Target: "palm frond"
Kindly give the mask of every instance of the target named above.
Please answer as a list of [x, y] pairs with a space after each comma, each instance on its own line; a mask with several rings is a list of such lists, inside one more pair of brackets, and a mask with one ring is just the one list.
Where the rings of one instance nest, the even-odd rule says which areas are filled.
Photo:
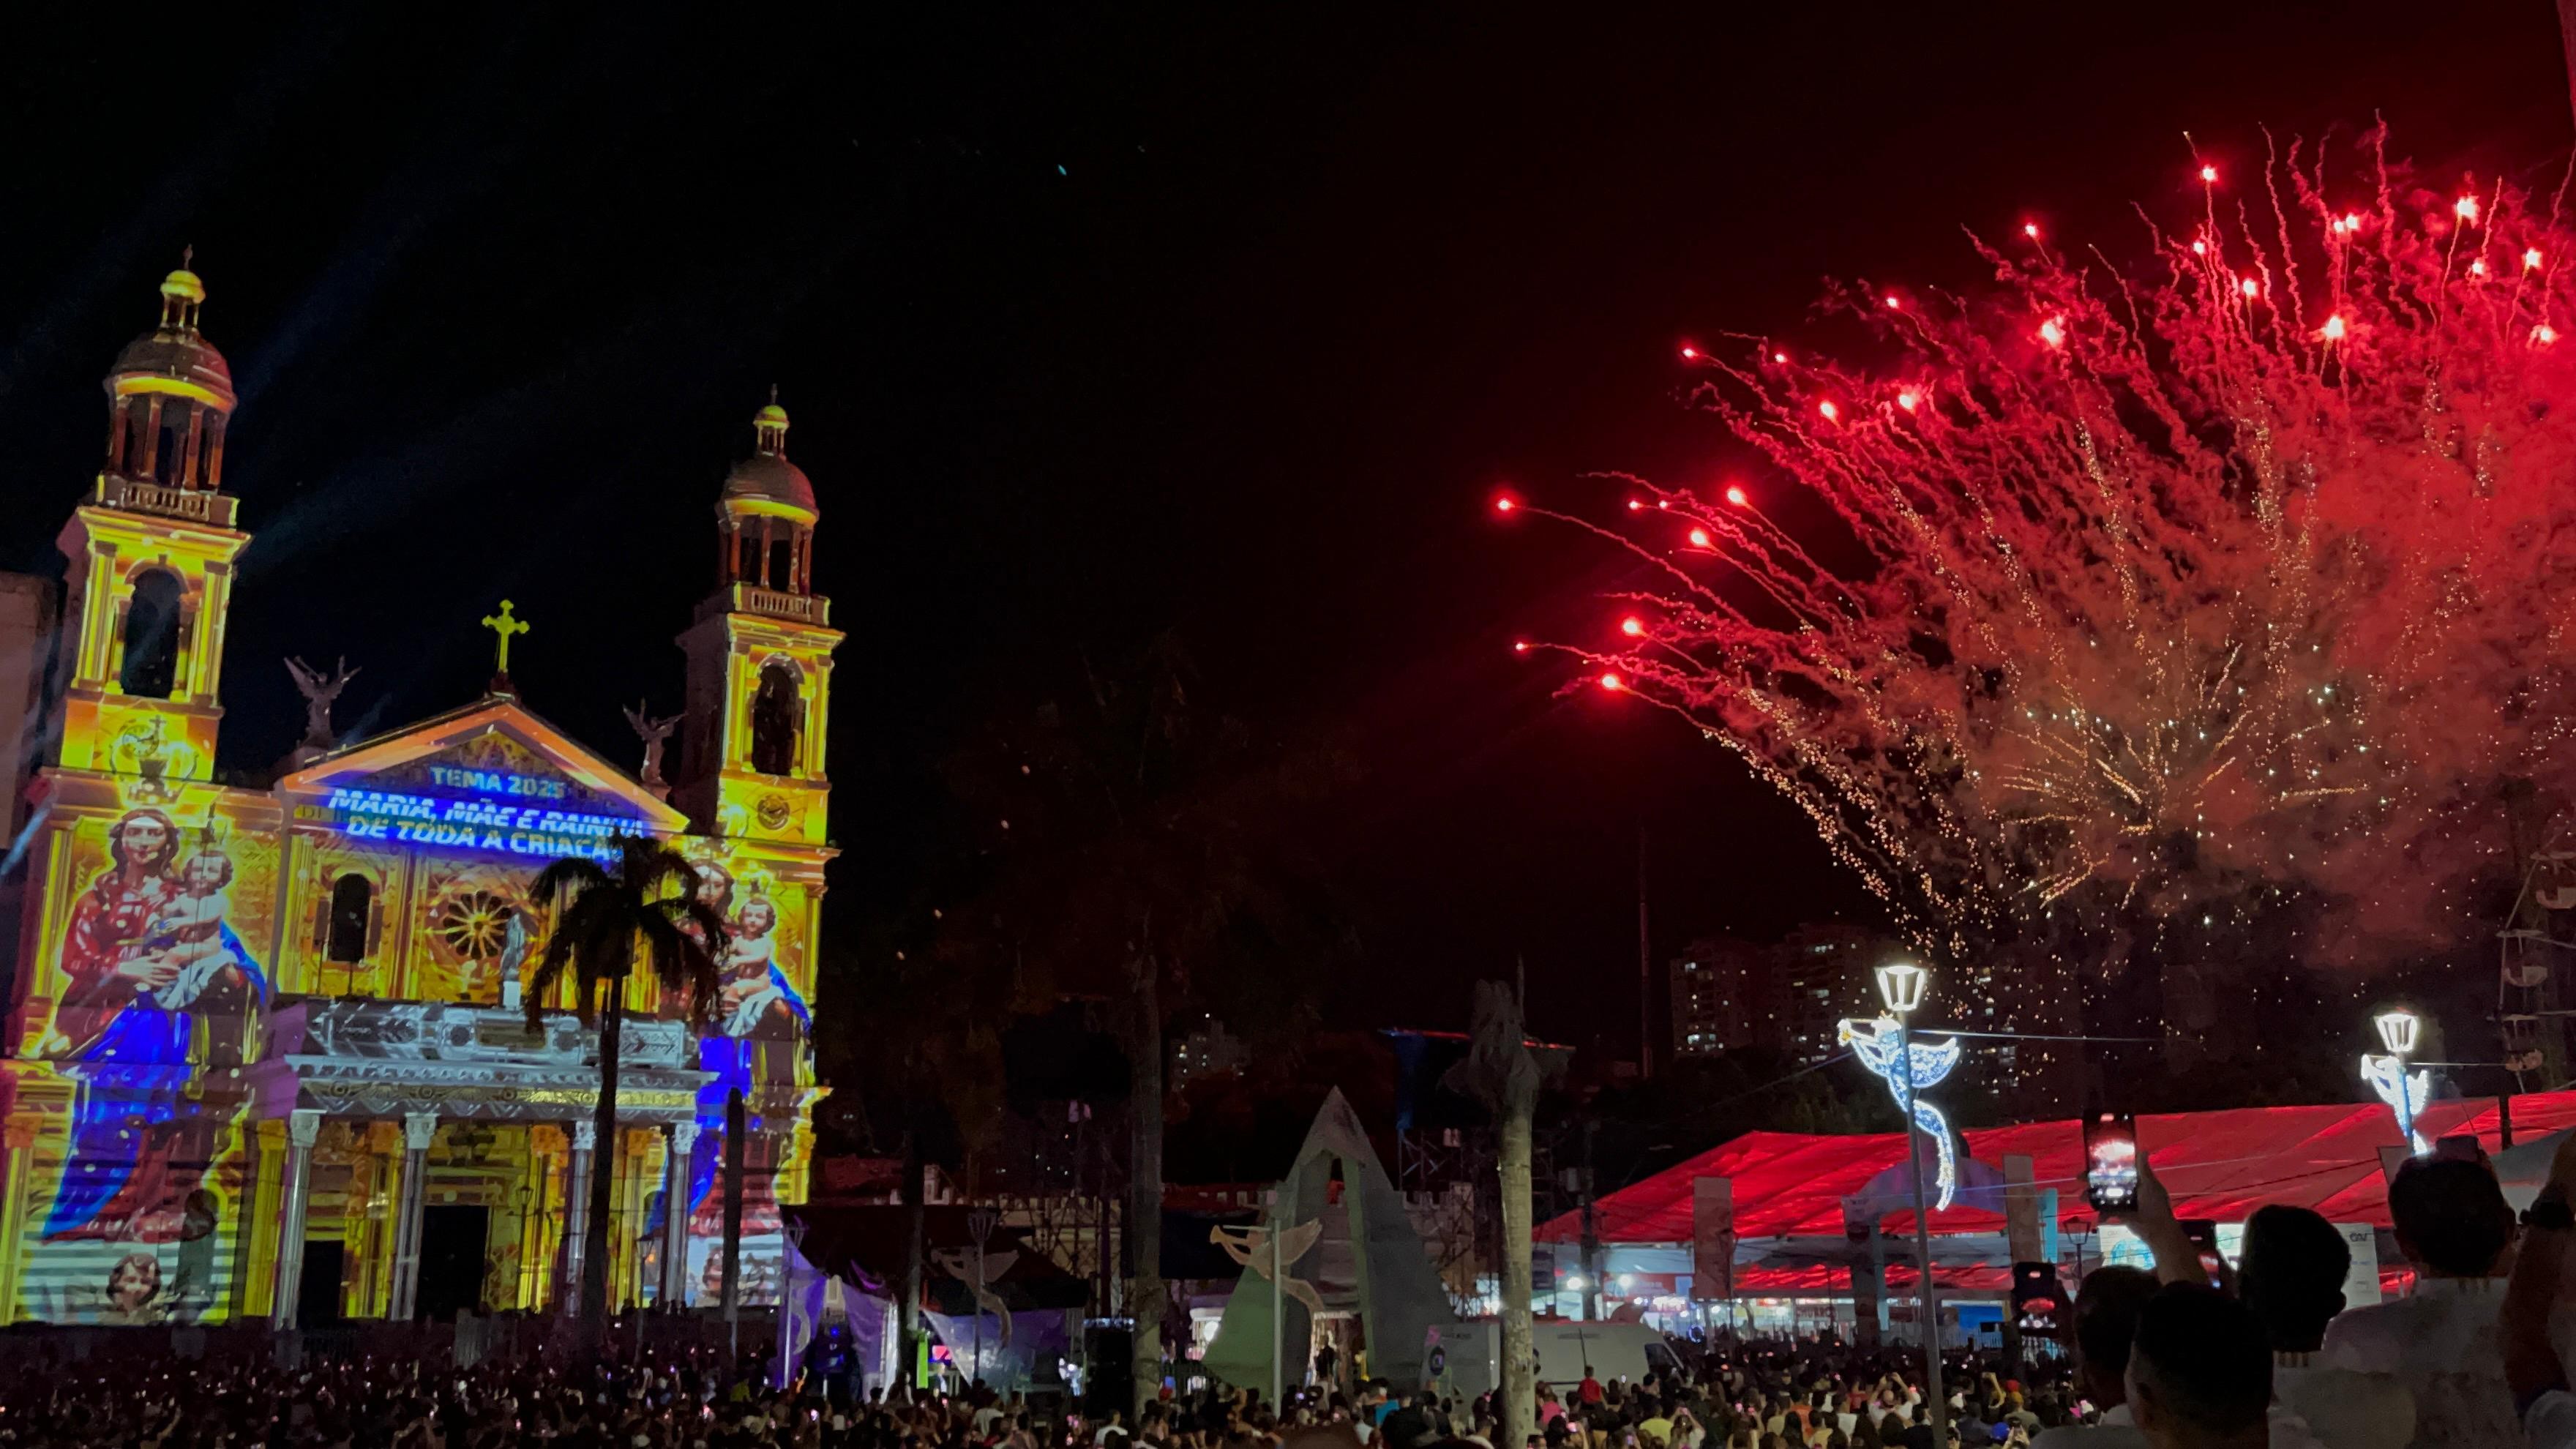
[[578, 894], [611, 884], [612, 878], [606, 869], [594, 861], [583, 857], [563, 857], [550, 862], [538, 872], [531, 885], [531, 900], [550, 910], [568, 894]]
[[[551, 935], [537, 967], [523, 987], [523, 1005], [527, 1024], [532, 1031], [540, 1026], [546, 997], [561, 979], [573, 953], [573, 937], [559, 930]], [[587, 992], [582, 992], [577, 1002], [576, 1014], [586, 1027], [590, 1024]]]
[[625, 885], [636, 892], [639, 899], [653, 899], [665, 888], [675, 884], [686, 890], [694, 890], [698, 880], [696, 868], [679, 852], [650, 837], [640, 836], [618, 836], [614, 842], [620, 853], [618, 876]]
[[[722, 916], [697, 901], [700, 871], [680, 852], [651, 836], [623, 835], [612, 838], [613, 859], [607, 866], [583, 856], [556, 860], [537, 872], [531, 891], [550, 906], [554, 919], [545, 952], [531, 980], [527, 1004], [532, 1025], [539, 1016], [544, 993], [570, 975], [575, 984], [577, 1013], [586, 1026], [592, 1023], [600, 986], [624, 981], [636, 968], [640, 940], [646, 968], [664, 989], [687, 989], [692, 1014], [702, 1018], [720, 991], [719, 963], [728, 931]], [[695, 922], [697, 935], [684, 928], [683, 922]]]
[[532, 1025], [541, 1011], [545, 992], [563, 978], [568, 967], [574, 975], [576, 1016], [590, 1026], [599, 981], [623, 973], [615, 954], [620, 950], [631, 951], [631, 928], [625, 924], [620, 892], [612, 882], [586, 890], [556, 916], [541, 962], [527, 989], [524, 1003]]
[[[725, 939], [721, 920], [712, 910], [696, 902], [658, 902], [639, 917], [638, 926], [649, 947], [651, 969], [657, 982], [667, 989], [686, 989], [691, 1020], [703, 1020], [721, 988], [713, 945], [720, 947]], [[680, 907], [679, 914], [696, 921], [705, 933], [703, 940], [683, 929], [672, 919], [673, 907]]]

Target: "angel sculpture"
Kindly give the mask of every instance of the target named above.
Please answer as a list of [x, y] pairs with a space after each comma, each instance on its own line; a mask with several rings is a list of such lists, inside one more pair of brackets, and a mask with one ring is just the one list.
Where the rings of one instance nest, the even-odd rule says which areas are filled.
[[2405, 1058], [2394, 1055], [2364, 1054], [2361, 1059], [2361, 1076], [2394, 1111], [2400, 1131], [2412, 1151], [2419, 1155], [2430, 1151], [2429, 1145], [2415, 1129], [2416, 1107], [2428, 1099], [2431, 1087], [2430, 1069], [2407, 1070]]
[[661, 773], [665, 743], [683, 717], [676, 715], [656, 719], [650, 715], [646, 701], [639, 701], [638, 707], [622, 710], [627, 720], [644, 745], [644, 752], [640, 782], [649, 787], [662, 787], [668, 784]]
[[1281, 1293], [1304, 1306], [1314, 1316], [1324, 1312], [1320, 1296], [1310, 1283], [1285, 1273], [1314, 1247], [1322, 1232], [1322, 1222], [1318, 1220], [1285, 1228], [1279, 1234], [1275, 1265], [1270, 1240], [1271, 1229], [1263, 1225], [1240, 1228], [1212, 1226], [1209, 1241], [1221, 1247], [1232, 1260], [1264, 1278], [1270, 1278], [1277, 1269]]
[[967, 1249], [940, 1249], [932, 1252], [931, 1259], [938, 1268], [967, 1285], [979, 1314], [990, 1312], [998, 1320], [1000, 1347], [1010, 1347], [1012, 1335], [1012, 1317], [1001, 1299], [989, 1286], [1016, 1264], [1019, 1255], [1016, 1250], [982, 1253], [980, 1277], [978, 1271], [978, 1253]]
[[1888, 1084], [1901, 1112], [1910, 1107], [1910, 1122], [1933, 1138], [1938, 1150], [1938, 1192], [1935, 1210], [1947, 1210], [1953, 1202], [1956, 1184], [1955, 1151], [1951, 1132], [1944, 1113], [1920, 1099], [1920, 1090], [1943, 1081], [1961, 1060], [1964, 1050], [1956, 1037], [1937, 1043], [1911, 1042], [1910, 1083], [1900, 1084], [1899, 1078], [1908, 1074], [1899, 1066], [1900, 1044], [1904, 1038], [1898, 1021], [1883, 1015], [1871, 1021], [1842, 1020], [1837, 1026], [1838, 1041], [1851, 1046], [1865, 1067]]
[[333, 702], [359, 670], [348, 668], [344, 657], [338, 660], [333, 671], [327, 676], [297, 657], [289, 657], [284, 662], [307, 704], [308, 715], [306, 735], [301, 743], [304, 747], [327, 751], [335, 745], [335, 738], [330, 717]]

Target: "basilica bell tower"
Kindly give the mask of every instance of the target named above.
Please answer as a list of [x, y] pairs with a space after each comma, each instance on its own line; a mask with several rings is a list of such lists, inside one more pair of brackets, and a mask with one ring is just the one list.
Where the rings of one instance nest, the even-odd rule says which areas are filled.
[[120, 352], [105, 382], [110, 413], [103, 464], [90, 495], [64, 527], [57, 542], [68, 563], [66, 626], [72, 645], [55, 722], [56, 764], [62, 767], [175, 781], [210, 779], [216, 746], [223, 636], [235, 563], [250, 536], [234, 527], [238, 499], [222, 490], [225, 432], [236, 401], [226, 361], [198, 329], [206, 287], [184, 266], [163, 279], [159, 323]]
[[699, 606], [695, 623], [678, 640], [689, 661], [681, 767], [673, 799], [703, 832], [737, 839], [818, 846], [828, 843], [828, 783], [824, 761], [832, 651], [844, 636], [828, 626], [828, 601], [811, 589], [812, 542], [819, 514], [810, 480], [785, 456], [789, 417], [773, 397], [755, 416], [755, 448], [730, 471], [717, 507], [719, 542], [718, 589]]

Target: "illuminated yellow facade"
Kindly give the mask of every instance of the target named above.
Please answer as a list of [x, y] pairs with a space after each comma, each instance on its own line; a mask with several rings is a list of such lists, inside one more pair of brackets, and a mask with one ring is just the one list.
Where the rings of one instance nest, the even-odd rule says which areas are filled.
[[[786, 415], [772, 401], [722, 492], [718, 588], [680, 641], [689, 662], [683, 765], [676, 785], [658, 779], [660, 722], [637, 720], [652, 742], [639, 780], [528, 712], [502, 677], [483, 699], [368, 741], [304, 749], [267, 789], [214, 783], [224, 620], [235, 562], [248, 541], [222, 483], [223, 436], [235, 399], [223, 359], [197, 329], [204, 286], [184, 270], [165, 281], [161, 323], [125, 351], [107, 380], [112, 423], [103, 470], [60, 537], [70, 569], [47, 759], [32, 782], [0, 1099], [0, 1322], [186, 1323], [265, 1315], [275, 1323], [558, 1305], [578, 1285], [588, 1174], [612, 1174], [612, 1301], [699, 1304], [721, 1293], [726, 1099], [744, 1098], [743, 1301], [775, 1296], [781, 1203], [802, 1200], [810, 1148], [814, 958], [830, 843], [822, 742], [835, 633], [811, 584], [812, 486], [785, 458]], [[544, 916], [527, 885], [544, 862], [640, 832], [667, 840], [698, 868], [700, 898], [728, 922], [714, 1020], [698, 1024], [646, 982], [630, 982], [615, 1141], [595, 1141], [595, 1043], [558, 1000], [531, 1031], [518, 988], [543, 946]]]

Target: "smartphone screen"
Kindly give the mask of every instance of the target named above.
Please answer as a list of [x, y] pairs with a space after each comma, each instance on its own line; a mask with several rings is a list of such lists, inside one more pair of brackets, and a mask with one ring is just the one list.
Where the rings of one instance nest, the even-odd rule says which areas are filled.
[[2084, 1132], [2087, 1203], [2096, 1213], [2132, 1211], [2137, 1205], [2138, 1176], [2137, 1145], [2134, 1118], [2131, 1114], [2102, 1112], [2087, 1119]]
[[2483, 1161], [2484, 1155], [2477, 1136], [2472, 1135], [2444, 1136], [2434, 1144], [2434, 1156], [2438, 1159], [2452, 1159], [2473, 1162]]
[[2196, 1247], [2200, 1266], [2206, 1279], [2213, 1288], [2222, 1288], [2224, 1261], [2217, 1244], [2217, 1226], [2214, 1220], [2204, 1219], [2180, 1220], [2177, 1226]]

